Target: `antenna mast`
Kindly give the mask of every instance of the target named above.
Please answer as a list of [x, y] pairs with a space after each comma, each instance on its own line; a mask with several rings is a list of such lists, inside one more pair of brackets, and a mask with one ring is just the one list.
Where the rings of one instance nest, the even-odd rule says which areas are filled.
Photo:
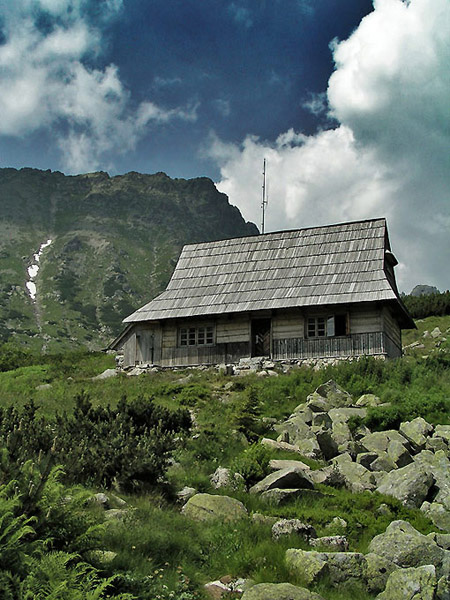
[[265, 210], [268, 202], [267, 198], [266, 181], [266, 160], [264, 157], [263, 166], [263, 172], [262, 195], [262, 202], [261, 204], [262, 212], [261, 233], [264, 234], [265, 232]]

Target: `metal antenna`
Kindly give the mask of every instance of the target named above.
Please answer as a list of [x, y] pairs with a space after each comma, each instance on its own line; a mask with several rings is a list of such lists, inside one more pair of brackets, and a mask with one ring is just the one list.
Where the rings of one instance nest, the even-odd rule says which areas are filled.
[[262, 214], [261, 233], [264, 234], [265, 232], [265, 210], [268, 202], [266, 190], [266, 160], [264, 157], [263, 166], [263, 172], [262, 195], [262, 202], [261, 206], [262, 210]]

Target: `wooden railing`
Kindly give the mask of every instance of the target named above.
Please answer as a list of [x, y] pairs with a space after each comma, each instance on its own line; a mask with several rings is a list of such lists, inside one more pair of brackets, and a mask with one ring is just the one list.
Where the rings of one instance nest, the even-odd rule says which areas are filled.
[[318, 338], [314, 339], [294, 338], [273, 340], [272, 349], [272, 356], [274, 360], [291, 359], [320, 358], [358, 356], [367, 355], [384, 355], [388, 354], [386, 335], [382, 332], [354, 334], [347, 336], [328, 338]]

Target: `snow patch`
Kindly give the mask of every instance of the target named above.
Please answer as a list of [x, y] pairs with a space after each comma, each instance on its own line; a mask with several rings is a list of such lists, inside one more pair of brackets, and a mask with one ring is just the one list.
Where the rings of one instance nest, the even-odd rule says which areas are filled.
[[35, 280], [39, 271], [39, 266], [40, 258], [42, 254], [44, 249], [48, 247], [52, 242], [51, 238], [46, 241], [42, 243], [37, 253], [33, 254], [33, 261], [31, 265], [27, 269], [29, 280], [26, 284], [26, 287], [32, 300], [35, 301], [36, 297], [37, 288], [36, 287]]

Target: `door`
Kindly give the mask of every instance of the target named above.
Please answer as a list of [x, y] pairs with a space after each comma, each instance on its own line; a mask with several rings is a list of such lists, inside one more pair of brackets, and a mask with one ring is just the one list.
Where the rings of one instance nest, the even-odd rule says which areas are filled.
[[271, 319], [256, 319], [251, 322], [252, 347], [251, 352], [252, 356], [270, 356], [271, 327]]

